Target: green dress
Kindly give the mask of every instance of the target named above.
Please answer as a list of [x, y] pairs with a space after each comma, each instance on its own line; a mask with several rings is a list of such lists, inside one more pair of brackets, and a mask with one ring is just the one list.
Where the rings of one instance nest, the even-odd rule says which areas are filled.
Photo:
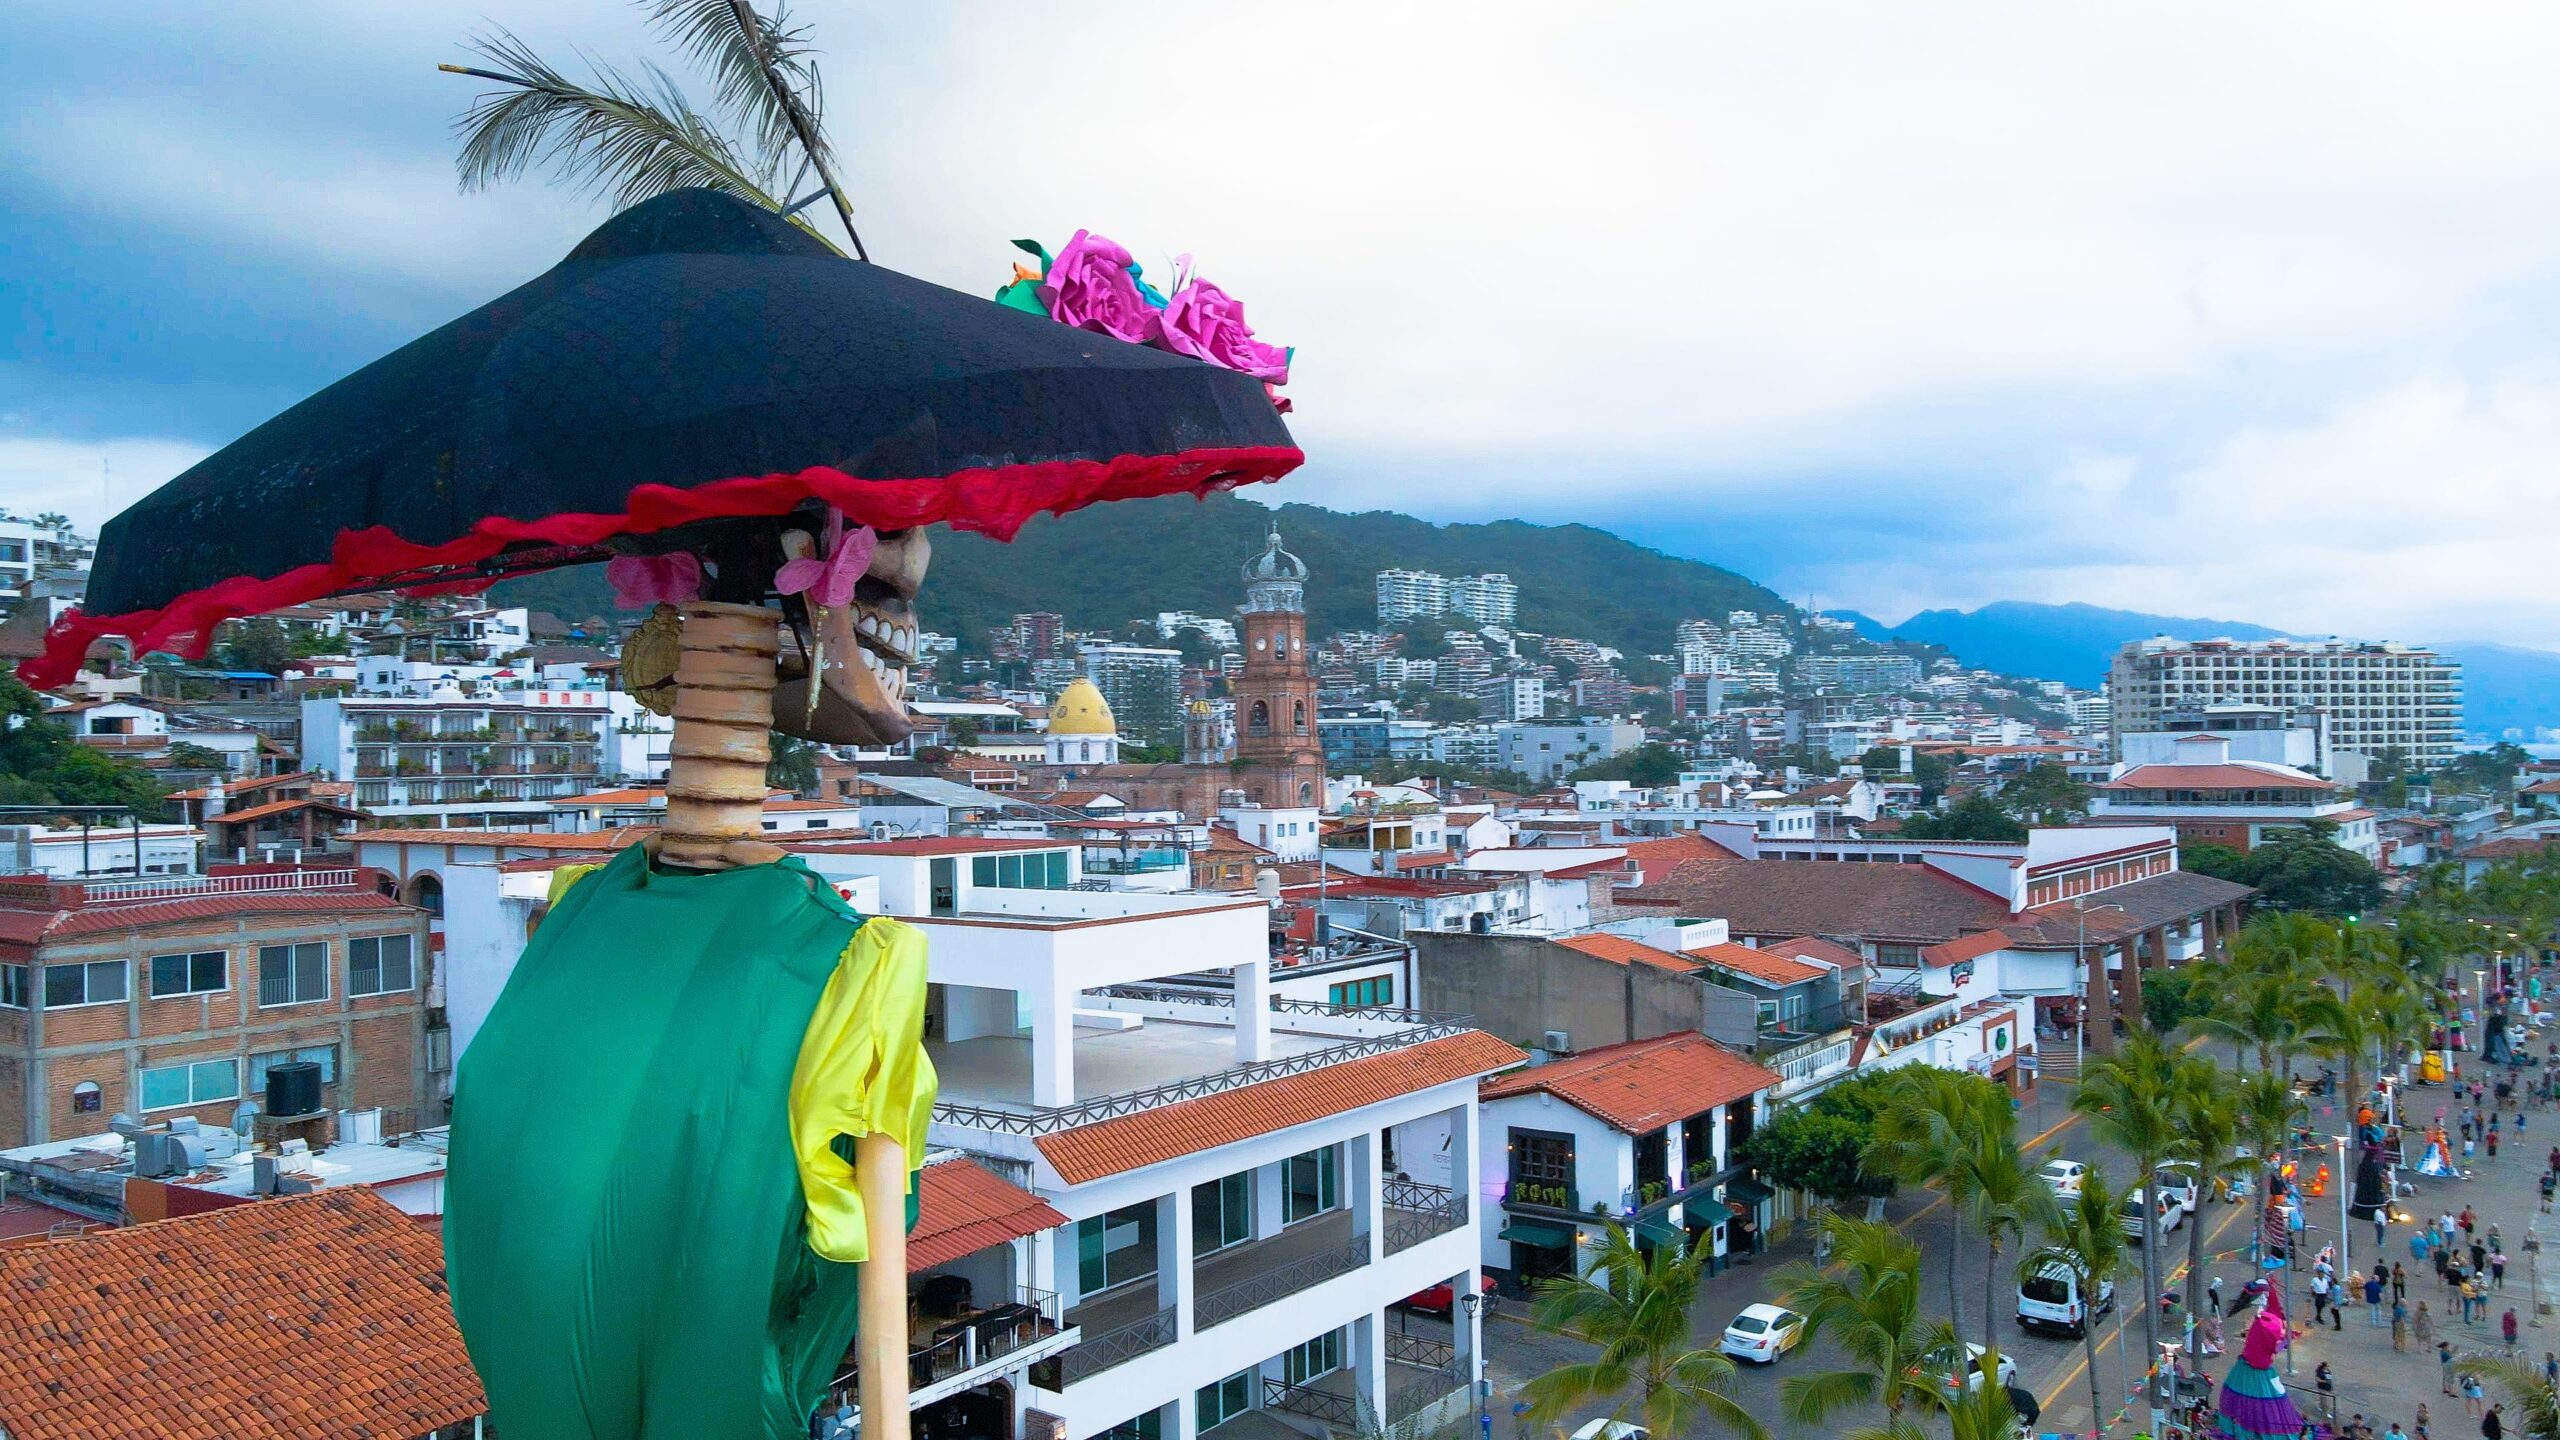
[[[838, 1157], [823, 1178], [794, 1149], [794, 1068], [810, 1086], [802, 1049], [827, 1050], [813, 1019], [825, 998], [840, 1032], [856, 1010], [890, 1017], [874, 1048], [899, 1063], [871, 1066], [871, 1112], [906, 1139], [915, 1165], [934, 1087], [915, 1032], [923, 989], [921, 941], [904, 944], [900, 973], [858, 975], [857, 929], [915, 934], [893, 920], [864, 921], [798, 859], [723, 872], [663, 873], [635, 846], [567, 889], [543, 921], [457, 1069], [444, 1227], [453, 1309], [505, 1440], [783, 1440], [801, 1436], [853, 1338], [858, 1267], [812, 1253], [804, 1172], [822, 1189], [850, 1176]], [[885, 983], [898, 1003], [867, 1008], [848, 997], [876, 998]], [[857, 1110], [838, 1085], [829, 1114]], [[847, 1196], [825, 1196], [840, 1215]]]

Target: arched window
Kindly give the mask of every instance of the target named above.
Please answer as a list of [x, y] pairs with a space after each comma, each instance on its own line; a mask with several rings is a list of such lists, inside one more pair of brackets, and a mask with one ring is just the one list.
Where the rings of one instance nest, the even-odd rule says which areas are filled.
[[1294, 706], [1293, 726], [1295, 733], [1303, 734], [1306, 729], [1306, 708], [1303, 701], [1297, 701]]
[[1299, 786], [1298, 800], [1300, 804], [1311, 804], [1314, 800], [1314, 787], [1312, 783], [1302, 781]]
[[443, 889], [440, 878], [432, 872], [423, 872], [411, 878], [408, 887], [407, 903], [434, 915], [442, 915], [444, 911]]
[[1264, 737], [1270, 734], [1271, 721], [1269, 708], [1266, 702], [1257, 699], [1251, 708], [1248, 727], [1250, 735]]
[[95, 1082], [82, 1081], [75, 1086], [72, 1093], [73, 1109], [76, 1113], [99, 1113], [103, 1107], [103, 1096], [101, 1087]]

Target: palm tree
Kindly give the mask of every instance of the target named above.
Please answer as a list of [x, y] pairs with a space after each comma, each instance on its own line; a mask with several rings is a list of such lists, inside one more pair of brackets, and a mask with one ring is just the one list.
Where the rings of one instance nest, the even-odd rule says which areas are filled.
[[504, 87], [480, 94], [456, 122], [458, 176], [466, 191], [517, 178], [536, 164], [546, 165], [562, 180], [626, 206], [673, 189], [698, 186], [720, 190], [770, 210], [793, 209], [792, 223], [836, 249], [793, 205], [789, 195], [812, 172], [830, 200], [857, 258], [866, 258], [821, 129], [823, 97], [813, 48], [778, 0], [770, 19], [742, 0], [638, 0], [659, 39], [682, 50], [711, 77], [713, 106], [699, 110], [667, 71], [645, 62], [639, 75], [599, 64], [584, 84], [544, 60], [513, 34], [499, 28], [468, 43], [483, 65], [440, 67]]
[[2121, 1196], [2108, 1186], [2103, 1171], [2094, 1164], [2083, 1172], [2081, 1190], [2070, 1206], [2058, 1208], [2044, 1228], [2046, 1242], [2023, 1257], [2018, 1270], [2022, 1284], [2048, 1266], [2060, 1265], [2073, 1273], [2084, 1305], [2082, 1335], [2093, 1415], [2106, 1414], [2097, 1358], [2097, 1296], [2121, 1272], [2124, 1239], [2117, 1210]]
[[[2044, 1180], [2029, 1168], [2030, 1162], [2015, 1143], [2013, 1117], [2009, 1124], [1978, 1133], [1971, 1219], [1986, 1241], [1984, 1345], [1996, 1349], [1999, 1284], [2004, 1274], [2000, 1261], [2003, 1237], [2023, 1242], [2031, 1227], [2044, 1228], [2059, 1214], [2059, 1206]], [[2012, 1115], [2002, 1106], [2004, 1119]]]
[[[1935, 1186], [1944, 1195], [1959, 1222], [1951, 1228], [1947, 1290], [1950, 1323], [1960, 1321], [1959, 1279], [1963, 1220], [1976, 1209], [1985, 1150], [1979, 1137], [1993, 1122], [1979, 1092], [1991, 1087], [1967, 1074], [1915, 1065], [1895, 1072], [1896, 1088], [1877, 1115], [1868, 1160], [1870, 1168], [1911, 1183]], [[2005, 1102], [1998, 1109], [2015, 1125]]]
[[2243, 1047], [2253, 1050], [2260, 1070], [2272, 1070], [2297, 1047], [2301, 1031], [2300, 984], [2290, 971], [2243, 969], [2236, 960], [2231, 966], [2202, 968], [2197, 975], [2211, 998], [2208, 1008], [2188, 1022], [2198, 1033], [2232, 1043], [2236, 1060]]
[[[2237, 1089], [2228, 1073], [2205, 1059], [2184, 1055], [2175, 1070], [2176, 1098], [2171, 1107], [2173, 1138], [2170, 1159], [2193, 1170], [2199, 1209], [2234, 1175], [2245, 1173], [2255, 1162], [2240, 1156], [2241, 1132]], [[2205, 1225], [2200, 1215], [2189, 1217], [2187, 1279], [2182, 1292], [2186, 1301], [2186, 1346], [2191, 1360], [2196, 1357], [2201, 1342], [2196, 1330], [2197, 1307], [2204, 1288], [2203, 1255]]]
[[1908, 1408], [1934, 1402], [1936, 1383], [1920, 1374], [1921, 1361], [1933, 1350], [1959, 1344], [1953, 1325], [1925, 1317], [1920, 1297], [1920, 1252], [1917, 1244], [1890, 1226], [1834, 1213], [1822, 1222], [1833, 1246], [1827, 1270], [1799, 1261], [1782, 1268], [1772, 1280], [1785, 1305], [1806, 1316], [1806, 1340], [1825, 1333], [1854, 1368], [1785, 1378], [1779, 1389], [1785, 1414], [1799, 1424], [1819, 1426], [1841, 1410], [1881, 1406], [1888, 1428], [1901, 1423]]
[[1736, 1374], [1731, 1360], [1713, 1351], [1693, 1348], [1689, 1314], [1706, 1256], [1705, 1243], [1685, 1251], [1670, 1245], [1642, 1253], [1623, 1226], [1611, 1222], [1591, 1270], [1579, 1277], [1542, 1282], [1532, 1317], [1538, 1329], [1582, 1340], [1598, 1349], [1595, 1359], [1559, 1367], [1529, 1381], [1523, 1392], [1540, 1424], [1552, 1423], [1568, 1409], [1603, 1398], [1619, 1399], [1613, 1418], [1623, 1416], [1631, 1399], [1641, 1425], [1656, 1434], [1684, 1434], [1697, 1419], [1713, 1418], [1751, 1440], [1766, 1440], [1762, 1424], [1729, 1395]]
[[2170, 1113], [2178, 1097], [2177, 1054], [2158, 1036], [2143, 1030], [2132, 1035], [2116, 1055], [2098, 1060], [2085, 1069], [2073, 1099], [2073, 1110], [2087, 1117], [2094, 1135], [2135, 1158], [2146, 1208], [2142, 1249], [2143, 1303], [2147, 1355], [2158, 1354], [2158, 1306], [2153, 1301], [2161, 1292], [2155, 1227], [2147, 1218], [2158, 1206], [2151, 1179], [2176, 1145], [2177, 1129]]
[[2268, 1192], [2270, 1176], [2280, 1167], [2296, 1122], [2306, 1110], [2306, 1104], [2282, 1074], [2261, 1070], [2243, 1077], [2238, 1083], [2235, 1101], [2235, 1117], [2241, 1136], [2261, 1163], [2259, 1190], [2262, 1195]]
[[2456, 1368], [2493, 1386], [2514, 1409], [2514, 1417], [2506, 1422], [2506, 1434], [2518, 1440], [2560, 1440], [2560, 1394], [2544, 1377], [2540, 1366], [2502, 1358], [2476, 1357], [2459, 1361]]

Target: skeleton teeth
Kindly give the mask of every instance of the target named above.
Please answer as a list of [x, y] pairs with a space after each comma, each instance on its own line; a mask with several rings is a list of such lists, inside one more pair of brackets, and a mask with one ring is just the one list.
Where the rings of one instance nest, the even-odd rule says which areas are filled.
[[858, 632], [865, 637], [876, 639], [881, 636], [881, 626], [876, 617], [866, 615], [859, 621]]

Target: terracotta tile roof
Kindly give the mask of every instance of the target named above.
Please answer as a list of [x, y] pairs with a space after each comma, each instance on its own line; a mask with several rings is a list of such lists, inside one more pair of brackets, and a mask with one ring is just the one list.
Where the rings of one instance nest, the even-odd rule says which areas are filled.
[[1781, 1077], [1695, 1032], [1682, 1033], [1595, 1049], [1486, 1079], [1480, 1087], [1480, 1099], [1493, 1100], [1536, 1092], [1548, 1093], [1628, 1134], [1640, 1134], [1781, 1084]]
[[919, 1174], [919, 1220], [908, 1236], [907, 1269], [912, 1274], [1016, 1238], [1037, 1234], [1068, 1224], [1066, 1217], [1031, 1193], [1013, 1185], [973, 1160], [957, 1159], [927, 1164]]
[[401, 843], [431, 845], [489, 847], [504, 849], [570, 851], [618, 851], [655, 833], [655, 826], [629, 826], [583, 832], [411, 829], [358, 830], [346, 838], [353, 843]]
[[404, 1440], [485, 1412], [488, 1405], [449, 1310], [440, 1238], [368, 1189], [353, 1188], [265, 1201], [55, 1242], [0, 1250], [0, 1344], [13, 1359], [0, 1373], [0, 1425], [13, 1440], [92, 1440], [106, 1436], [177, 1440], [298, 1440], [316, 1436]]
[[1655, 839], [1614, 842], [1626, 850], [1626, 859], [1635, 862], [1635, 870], [1627, 872], [1644, 884], [1657, 883], [1668, 877], [1677, 866], [1688, 861], [1734, 860], [1741, 859], [1734, 851], [1702, 835], [1687, 834]]
[[2560, 835], [2535, 837], [2511, 836], [2490, 839], [2460, 851], [2457, 858], [2468, 860], [2492, 860], [2530, 856], [2560, 845]]
[[2520, 794], [2560, 796], [2560, 778], [2553, 778], [2539, 781], [2521, 788]]
[[1931, 968], [1943, 968], [2004, 949], [2013, 943], [2010, 937], [2001, 930], [1993, 929], [1978, 932], [1922, 949], [1919, 958]]
[[1771, 860], [1725, 860], [1682, 863], [1666, 880], [1643, 887], [1626, 897], [1669, 906], [1683, 914], [1727, 919], [1734, 933], [1741, 936], [1798, 936], [1810, 934], [1929, 944], [2002, 923], [2010, 914], [2006, 900], [1923, 865], [1890, 865]]
[[1067, 848], [1075, 842], [1064, 840], [1011, 839], [945, 835], [911, 837], [881, 841], [836, 841], [829, 843], [786, 843], [792, 851], [835, 854], [921, 857]]
[[227, 825], [251, 822], [304, 809], [315, 809], [329, 812], [335, 815], [366, 819], [373, 818], [369, 812], [313, 796], [300, 798], [280, 800], [236, 810], [227, 810], [217, 816], [208, 817], [205, 823]]
[[1482, 1031], [1468, 1030], [1413, 1046], [1039, 1137], [1035, 1144], [1068, 1184], [1080, 1184], [1311, 1122], [1427, 1088], [1505, 1068], [1525, 1060], [1523, 1052]]
[[2138, 766], [2096, 788], [2113, 791], [2168, 789], [2284, 789], [2333, 793], [2340, 788], [2332, 782], [2283, 766], [2235, 762], [2220, 764], [2151, 764]]
[[1620, 965], [1642, 964], [1685, 973], [1698, 968], [1695, 962], [1679, 954], [1614, 934], [1597, 933], [1558, 939], [1555, 943], [1589, 956]]
[[1695, 948], [1686, 953], [1700, 964], [1729, 970], [1773, 985], [1784, 986], [1820, 978], [1830, 972], [1827, 968], [1735, 942], [1724, 942]]
[[1208, 832], [1208, 843], [1205, 848], [1209, 854], [1237, 854], [1261, 856], [1270, 856], [1276, 852], [1244, 839], [1233, 830], [1221, 827], [1211, 826]]
[[1865, 964], [1864, 958], [1855, 950], [1815, 936], [1799, 936], [1765, 943], [1760, 947], [1764, 952], [1804, 959], [1819, 960], [1844, 969], [1858, 969]]
[[[226, 781], [226, 796], [234, 801], [258, 791], [315, 780], [318, 772], [300, 771], [271, 777]], [[171, 792], [168, 798], [175, 800], [201, 800], [209, 797], [209, 787]]]
[[396, 900], [369, 890], [210, 895], [135, 904], [111, 904], [52, 911], [0, 911], [0, 943], [35, 945], [88, 935], [117, 933], [255, 914], [341, 914], [355, 912], [401, 912], [409, 909]]

